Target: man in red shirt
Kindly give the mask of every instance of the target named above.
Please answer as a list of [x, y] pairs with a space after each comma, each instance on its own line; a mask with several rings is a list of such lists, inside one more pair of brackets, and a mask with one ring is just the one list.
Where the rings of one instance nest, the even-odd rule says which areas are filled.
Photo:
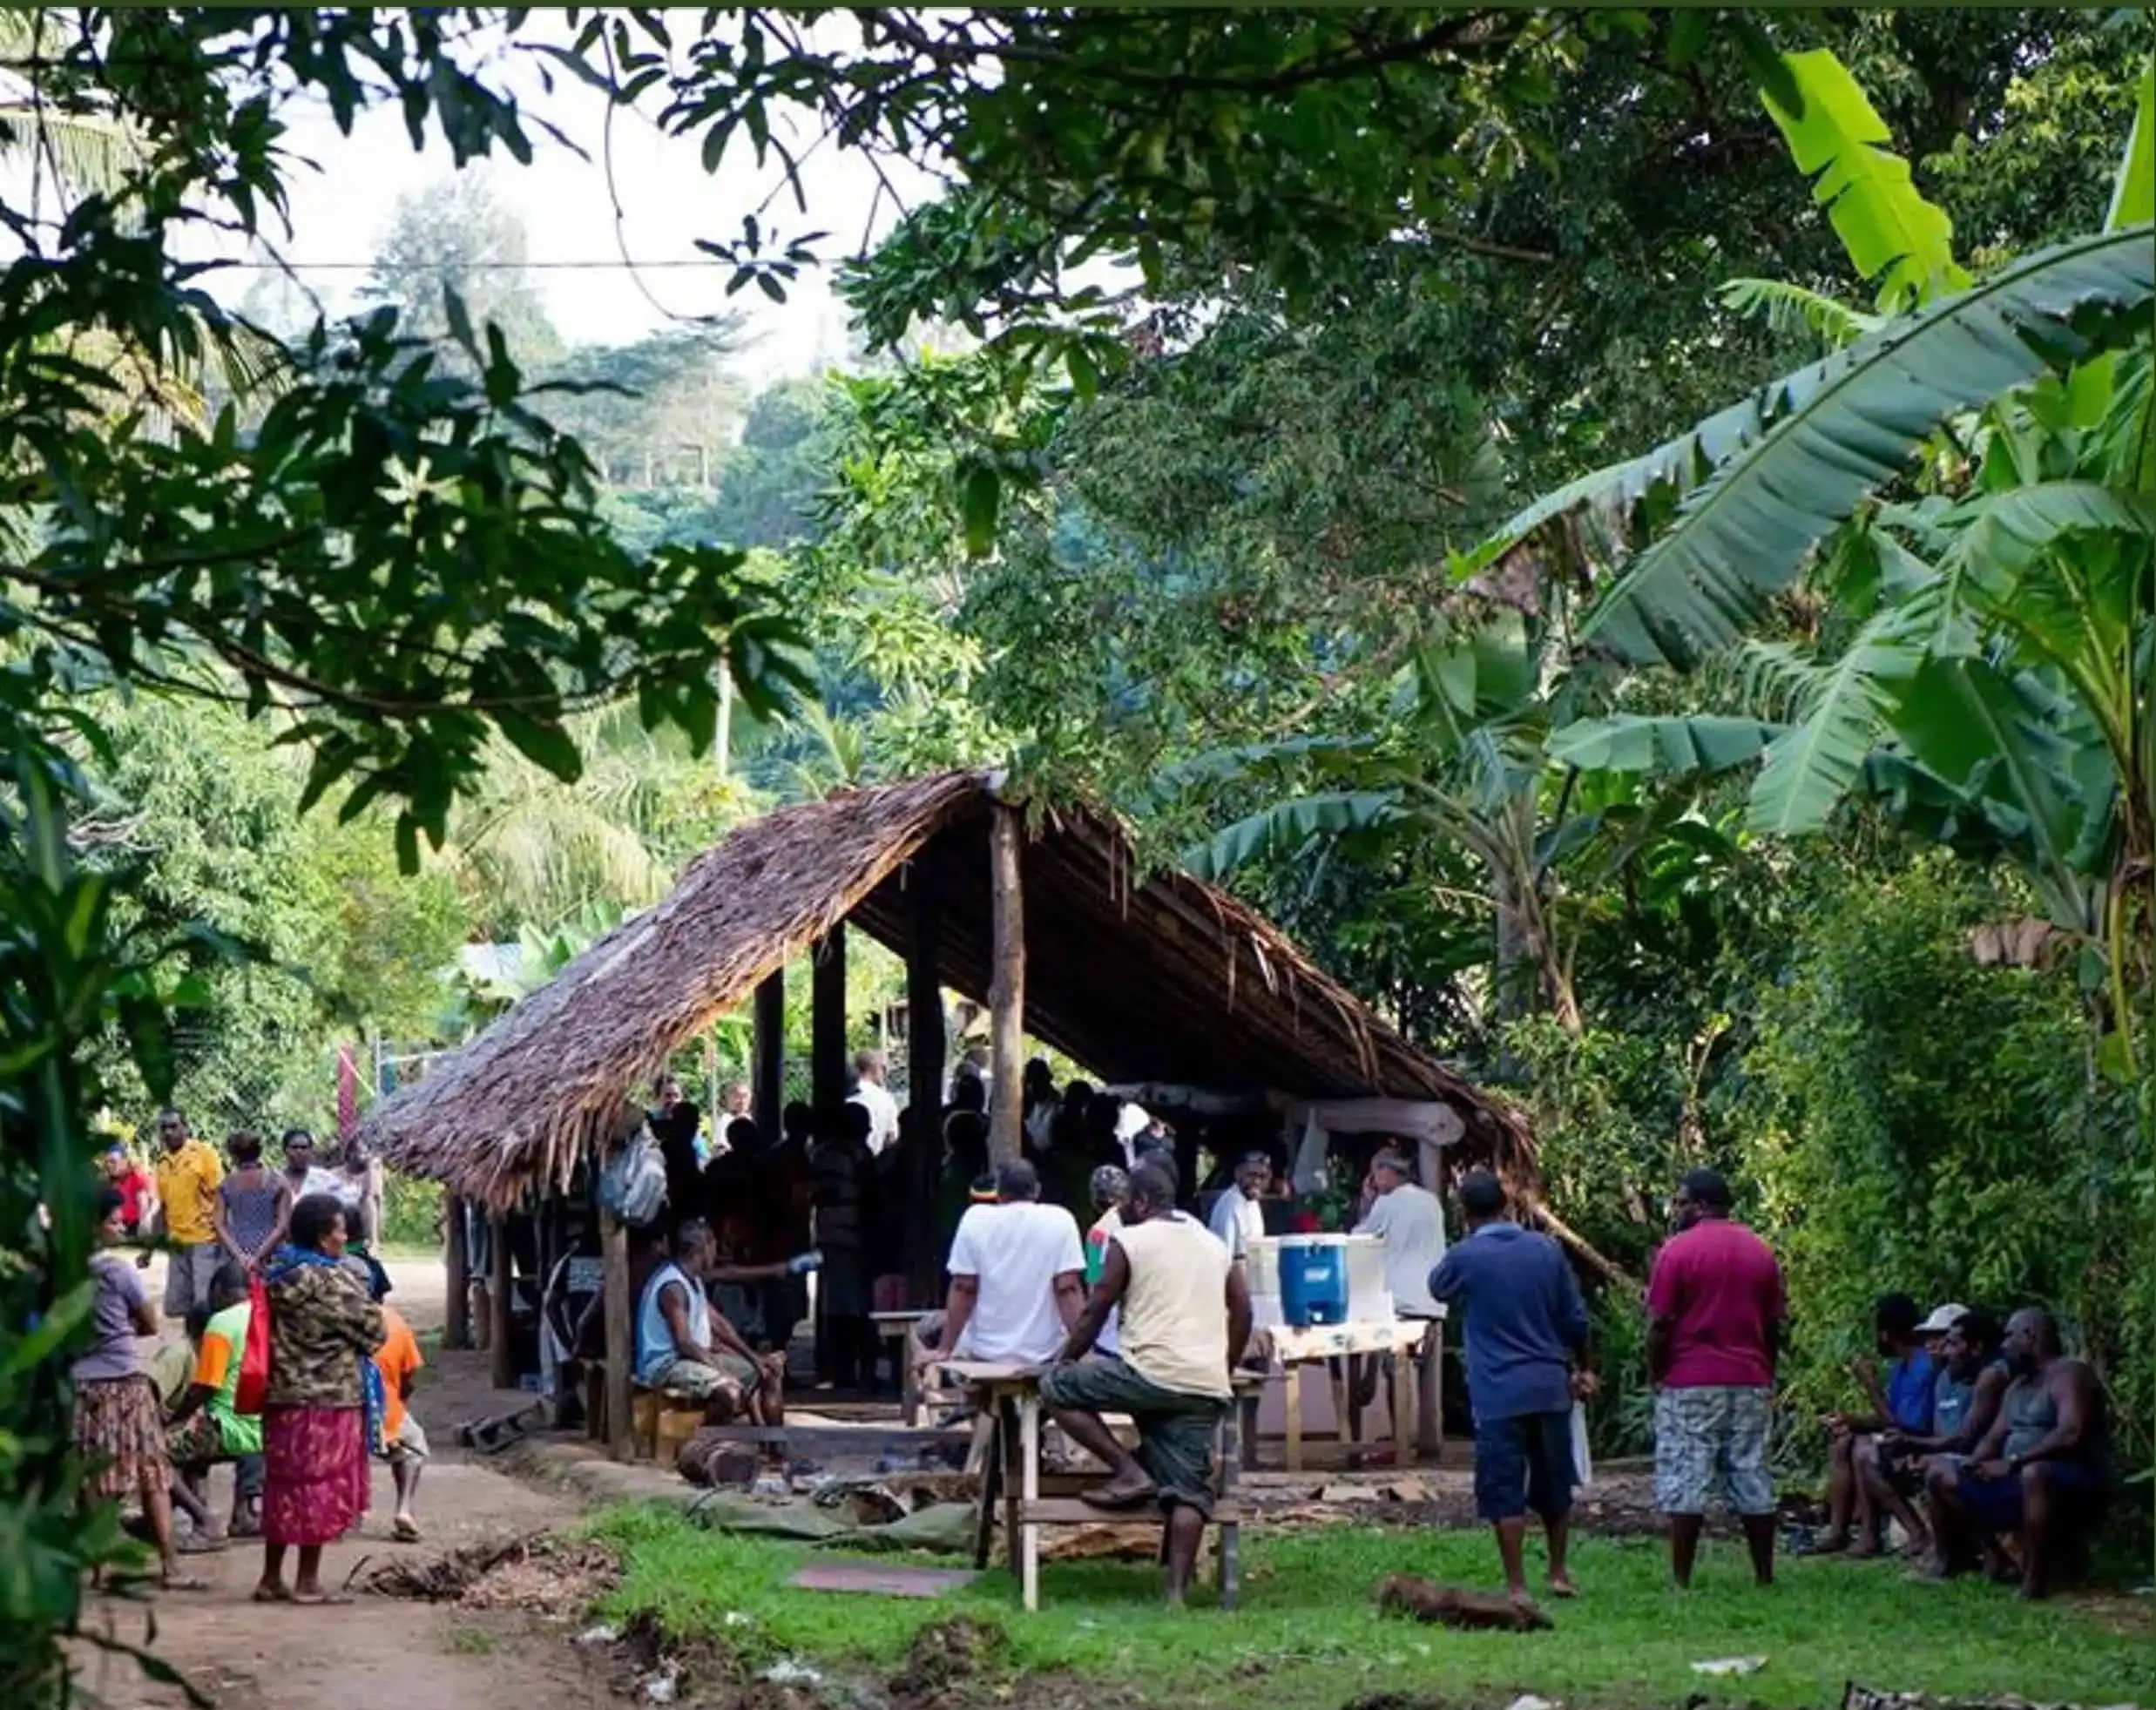
[[1776, 1504], [1766, 1460], [1774, 1378], [1787, 1310], [1778, 1262], [1759, 1236], [1730, 1218], [1731, 1192], [1720, 1173], [1701, 1168], [1686, 1173], [1673, 1202], [1676, 1233], [1658, 1253], [1647, 1290], [1649, 1371], [1655, 1387], [1656, 1495], [1658, 1507], [1671, 1517], [1673, 1571], [1679, 1588], [1688, 1588], [1707, 1502], [1717, 1493], [1740, 1517], [1759, 1584], [1772, 1584]]

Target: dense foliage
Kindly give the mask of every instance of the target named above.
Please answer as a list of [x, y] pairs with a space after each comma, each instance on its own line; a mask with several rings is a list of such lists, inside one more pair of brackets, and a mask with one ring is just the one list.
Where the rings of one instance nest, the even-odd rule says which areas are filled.
[[[2155, 116], [2146, 19], [2056, 12], [1727, 13], [971, 9], [576, 13], [571, 46], [517, 13], [192, 9], [38, 12], [4, 27], [34, 99], [0, 110], [1, 143], [38, 165], [0, 206], [17, 249], [0, 275], [0, 1697], [51, 1702], [86, 1568], [124, 1559], [108, 1511], [78, 1525], [61, 1349], [84, 1312], [91, 1113], [184, 1090], [207, 1125], [320, 1099], [304, 1063], [342, 1024], [427, 1031], [436, 970], [467, 934], [561, 947], [637, 902], [755, 799], [954, 761], [1016, 760], [1040, 789], [1085, 787], [1127, 810], [1158, 859], [1186, 855], [1250, 891], [1419, 1037], [1516, 1090], [1538, 1119], [1554, 1205], [1623, 1267], [1646, 1261], [1672, 1175], [1697, 1158], [1728, 1163], [1789, 1258], [1800, 1321], [1794, 1393], [1823, 1404], [1864, 1297], [1885, 1287], [2061, 1306], [2149, 1454], [2153, 1327], [2130, 1270], [2150, 1224], [2156, 867], [2156, 452], [2148, 327]], [[754, 158], [802, 190], [801, 112], [840, 149], [943, 162], [948, 188], [848, 272], [873, 372], [742, 396], [722, 325], [604, 351], [563, 351], [515, 266], [522, 240], [467, 178], [406, 209], [357, 321], [252, 326], [202, 288], [192, 230], [260, 233], [285, 206], [284, 103], [397, 106], [456, 161], [530, 159], [529, 119], [491, 83], [507, 51], [637, 105], [720, 172]], [[704, 245], [767, 296], [831, 253], [805, 197]], [[912, 355], [926, 323], [964, 328], [966, 355]], [[1637, 1329], [1616, 1294], [1602, 1305], [1613, 1361]], [[1636, 1429], [1639, 1397], [1615, 1385], [1605, 1428]]]

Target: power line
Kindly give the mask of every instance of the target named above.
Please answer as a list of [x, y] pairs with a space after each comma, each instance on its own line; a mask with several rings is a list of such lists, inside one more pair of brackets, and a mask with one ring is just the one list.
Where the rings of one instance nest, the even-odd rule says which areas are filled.
[[449, 274], [480, 272], [628, 270], [707, 268], [732, 268], [738, 264], [714, 258], [680, 258], [640, 260], [610, 258], [588, 260], [548, 260], [521, 262], [502, 261], [475, 261], [434, 267], [424, 264], [346, 260], [304, 260], [274, 261], [240, 260], [212, 263], [226, 270], [278, 272], [375, 272]]

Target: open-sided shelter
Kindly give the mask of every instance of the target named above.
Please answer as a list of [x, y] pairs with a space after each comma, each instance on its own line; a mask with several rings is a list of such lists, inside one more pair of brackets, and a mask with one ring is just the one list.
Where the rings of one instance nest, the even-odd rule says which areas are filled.
[[692, 863], [669, 896], [594, 943], [546, 986], [368, 1114], [362, 1132], [389, 1161], [497, 1213], [568, 1180], [577, 1164], [614, 1144], [632, 1095], [670, 1056], [754, 994], [757, 1022], [756, 1099], [767, 1121], [779, 1098], [784, 966], [812, 953], [815, 1102], [828, 1108], [846, 1096], [843, 926], [850, 922], [907, 959], [911, 1085], [940, 1089], [945, 1067], [940, 991], [951, 988], [990, 1006], [996, 1048], [990, 1145], [1016, 1152], [1022, 1038], [1031, 1034], [1115, 1085], [1200, 1089], [1210, 1098], [1270, 1102], [1290, 1140], [1327, 1127], [1383, 1127], [1491, 1165], [1524, 1191], [1533, 1187], [1532, 1143], [1519, 1116], [1403, 1039], [1249, 907], [1182, 872], [1142, 870], [1120, 826], [1092, 808], [1026, 808], [1006, 801], [996, 775], [963, 771], [842, 794], [753, 821]]

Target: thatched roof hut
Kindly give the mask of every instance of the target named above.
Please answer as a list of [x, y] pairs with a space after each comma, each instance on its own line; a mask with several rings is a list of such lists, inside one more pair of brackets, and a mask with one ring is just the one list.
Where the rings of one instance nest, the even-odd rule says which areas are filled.
[[[612, 1144], [625, 1099], [669, 1055], [748, 997], [758, 983], [848, 920], [902, 954], [928, 886], [936, 912], [939, 982], [978, 1000], [988, 997], [993, 950], [990, 841], [998, 799], [992, 776], [960, 772], [854, 792], [776, 812], [745, 826], [694, 861], [669, 896], [592, 944], [550, 983], [368, 1115], [362, 1133], [391, 1163], [499, 1209], [532, 1186], [564, 1182], [583, 1152]], [[1532, 1145], [1520, 1116], [1407, 1043], [1247, 905], [1179, 871], [1140, 875], [1124, 831], [1105, 814], [1075, 807], [1035, 815], [1024, 843], [1024, 1029], [1114, 1083], [1166, 1083], [1308, 1101], [1378, 1098], [1449, 1106], [1460, 1120], [1463, 1148], [1526, 1186], [1532, 1179]]]

